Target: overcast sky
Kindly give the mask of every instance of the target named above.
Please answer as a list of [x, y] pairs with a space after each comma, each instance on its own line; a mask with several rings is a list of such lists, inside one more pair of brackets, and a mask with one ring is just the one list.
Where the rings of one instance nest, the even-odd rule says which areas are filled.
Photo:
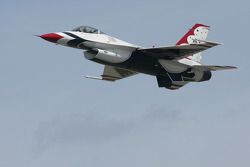
[[[40, 1], [30, 0], [19, 1], [9, 0], [0, 2], [1, 38], [0, 53], [0, 167], [7, 167], [107, 167], [164, 167], [168, 166], [175, 167], [233, 167], [237, 166], [244, 167], [250, 167], [250, 94], [249, 64], [250, 60], [249, 50], [250, 4], [247, 0], [230, 1], [224, 0], [200, 1], [196, 0], [182, 1], [134, 1], [130, 0], [122, 1], [83, 1], [68, 1], [64, 0], [56, 1], [44, 0]], [[104, 66], [96, 64], [85, 59], [81, 50], [54, 45], [34, 36], [41, 34], [69, 30], [80, 25], [87, 25], [99, 28], [106, 33], [132, 43], [148, 47], [153, 45], [160, 46], [173, 45], [194, 23], [201, 23], [212, 26], [207, 39], [224, 43], [203, 53], [203, 63], [217, 65], [232, 65], [239, 66], [238, 70], [215, 72], [210, 82], [188, 84], [179, 90], [175, 91], [159, 88], [154, 77], [141, 74], [136, 76], [113, 83], [84, 79], [84, 75], [100, 75]]]

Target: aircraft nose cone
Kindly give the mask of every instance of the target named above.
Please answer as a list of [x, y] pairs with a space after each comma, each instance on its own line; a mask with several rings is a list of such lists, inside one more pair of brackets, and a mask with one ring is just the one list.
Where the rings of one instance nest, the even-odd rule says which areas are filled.
[[45, 34], [38, 36], [44, 39], [45, 40], [55, 43], [60, 39], [64, 37], [55, 33], [47, 33], [49, 34]]

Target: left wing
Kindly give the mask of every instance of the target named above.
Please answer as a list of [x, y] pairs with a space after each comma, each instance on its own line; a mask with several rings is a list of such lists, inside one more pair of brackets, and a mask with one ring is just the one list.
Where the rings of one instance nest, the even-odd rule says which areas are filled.
[[156, 58], [160, 59], [177, 60], [203, 51], [215, 46], [220, 45], [220, 43], [213, 42], [200, 40], [199, 39], [200, 43], [196, 44], [190, 44], [180, 45], [165, 47], [154, 48], [138, 49], [137, 51]]
[[99, 80], [114, 81], [128, 77], [137, 74], [136, 72], [129, 70], [121, 68], [111, 66], [107, 65], [106, 66], [105, 64], [104, 69], [103, 75], [102, 75], [99, 77], [86, 76], [86, 78], [97, 79]]

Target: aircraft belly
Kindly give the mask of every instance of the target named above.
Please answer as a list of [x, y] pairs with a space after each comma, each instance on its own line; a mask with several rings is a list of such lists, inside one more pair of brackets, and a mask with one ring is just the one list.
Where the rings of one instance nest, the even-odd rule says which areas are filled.
[[144, 54], [139, 54], [134, 52], [128, 60], [122, 63], [116, 65], [122, 68], [124, 68], [132, 70], [136, 72], [142, 73], [150, 75], [156, 75], [161, 71], [158, 69], [161, 69], [158, 64], [157, 59], [148, 56], [142, 55]]
[[101, 60], [97, 59], [95, 59], [97, 58], [90, 60], [104, 65], [108, 65], [122, 68], [134, 71], [140, 73], [149, 74], [147, 75], [152, 75], [156, 76], [160, 71], [159, 68], [161, 69], [158, 64], [157, 59], [155, 59], [151, 57], [145, 56], [139, 54], [135, 54], [133, 52], [129, 59], [121, 63], [111, 63], [105, 62]]

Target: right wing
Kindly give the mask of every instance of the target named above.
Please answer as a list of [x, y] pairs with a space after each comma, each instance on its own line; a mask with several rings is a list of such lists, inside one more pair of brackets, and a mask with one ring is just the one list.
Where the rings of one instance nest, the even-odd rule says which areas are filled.
[[129, 70], [121, 68], [111, 66], [107, 65], [105, 65], [104, 68], [103, 75], [102, 75], [99, 77], [86, 76], [86, 78], [97, 79], [99, 80], [114, 81], [121, 79], [137, 74], [136, 72]]
[[192, 44], [178, 45], [166, 47], [150, 48], [142, 49], [138, 49], [137, 52], [141, 52], [147, 55], [160, 59], [176, 60], [187, 57], [194, 54], [201, 52], [215, 46], [220, 45], [220, 43], [213, 42], [200, 40], [199, 39], [200, 43], [196, 44]]

